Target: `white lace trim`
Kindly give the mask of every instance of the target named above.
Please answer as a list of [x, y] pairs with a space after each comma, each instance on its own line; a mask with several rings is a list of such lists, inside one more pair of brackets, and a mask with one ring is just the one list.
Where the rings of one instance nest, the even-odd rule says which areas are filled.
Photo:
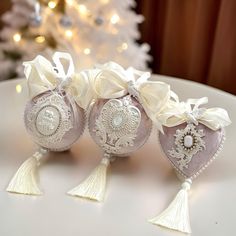
[[48, 145], [56, 142], [60, 142], [64, 135], [68, 131], [73, 127], [72, 123], [70, 119], [71, 115], [71, 111], [65, 102], [62, 96], [56, 93], [51, 94], [53, 95], [47, 96], [43, 96], [39, 98], [27, 115], [27, 121], [28, 127], [37, 143], [38, 143], [42, 146], [48, 146]]
[[97, 120], [96, 119], [95, 129], [96, 135], [100, 138], [99, 141], [101, 146], [105, 152], [119, 154], [122, 148], [130, 146], [133, 146], [135, 137], [137, 136], [137, 130], [140, 124], [141, 120], [141, 114], [138, 108], [132, 105], [130, 97], [125, 97], [121, 100], [116, 99], [112, 99], [105, 103]]
[[[205, 149], [205, 142], [202, 138], [205, 136], [204, 131], [200, 129], [198, 131], [193, 123], [188, 123], [186, 127], [183, 129], [177, 129], [175, 135], [174, 134], [175, 139], [175, 143], [176, 147], [171, 149], [172, 150], [167, 150], [170, 155], [170, 156], [178, 159], [177, 163], [179, 167], [180, 170], [183, 170], [184, 168], [188, 168], [188, 164], [192, 159], [193, 156], [199, 152]], [[190, 138], [188, 139], [193, 141], [192, 142], [188, 141], [186, 142], [187, 138]]]

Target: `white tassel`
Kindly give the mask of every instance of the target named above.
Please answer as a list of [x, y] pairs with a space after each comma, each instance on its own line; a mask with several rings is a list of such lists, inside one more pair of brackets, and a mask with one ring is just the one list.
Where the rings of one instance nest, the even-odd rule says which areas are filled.
[[42, 193], [38, 186], [37, 180], [38, 178], [37, 168], [40, 163], [41, 158], [48, 152], [46, 149], [41, 148], [40, 150], [36, 152], [22, 164], [10, 182], [6, 190], [9, 192], [24, 194], [35, 195], [41, 195]]
[[191, 179], [186, 179], [182, 186], [181, 190], [178, 192], [175, 198], [168, 207], [168, 208], [164, 210], [161, 214], [154, 218], [148, 221], [154, 224], [162, 226], [179, 231], [190, 234], [191, 232], [190, 222], [189, 217], [188, 196], [188, 189], [189, 191], [192, 183]]
[[109, 156], [105, 156], [102, 160], [100, 164], [98, 165], [87, 179], [76, 187], [69, 191], [68, 194], [74, 196], [85, 198], [87, 198], [91, 200], [101, 201], [104, 199], [106, 184], [107, 170], [110, 163], [110, 158]]

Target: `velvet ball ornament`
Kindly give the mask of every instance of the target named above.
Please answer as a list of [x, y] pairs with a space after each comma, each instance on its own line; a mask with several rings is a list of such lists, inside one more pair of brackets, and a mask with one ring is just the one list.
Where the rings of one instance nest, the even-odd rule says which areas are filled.
[[70, 54], [62, 52], [55, 52], [52, 57], [53, 63], [40, 55], [36, 56], [32, 61], [23, 62], [25, 76], [27, 80], [28, 93], [30, 99], [26, 106], [24, 116], [24, 121], [26, 129], [35, 143], [41, 148], [23, 163], [13, 177], [8, 186], [7, 191], [25, 194], [32, 194], [37, 195], [42, 193], [39, 188], [37, 182], [37, 168], [41, 163], [44, 156], [50, 151], [64, 151], [70, 148], [73, 143], [80, 137], [83, 132], [85, 125], [85, 111], [93, 98], [89, 80], [86, 76], [86, 72], [75, 73], [74, 63]]
[[104, 99], [98, 100], [93, 106], [90, 112], [88, 120], [89, 131], [91, 136], [96, 143], [103, 149], [104, 153], [114, 156], [126, 156], [140, 148], [147, 140], [150, 134], [152, 127], [152, 122], [145, 112], [143, 108], [139, 102], [134, 98], [129, 95], [124, 97], [116, 99], [109, 99], [111, 100]]
[[34, 141], [40, 146], [48, 150], [53, 151], [64, 151], [70, 148], [73, 143], [81, 136], [84, 130], [85, 124], [85, 117], [84, 110], [78, 106], [74, 100], [64, 91], [60, 91], [56, 88], [55, 90], [46, 92], [35, 97], [27, 103], [24, 114], [24, 118], [25, 124], [26, 129]]
[[90, 134], [92, 138], [101, 148], [103, 152], [103, 158], [100, 164], [85, 181], [67, 193], [73, 196], [77, 196], [99, 201], [103, 200], [105, 191], [107, 169], [110, 163], [117, 157], [126, 156], [140, 148], [147, 140], [150, 134], [152, 127], [152, 121], [155, 125], [159, 125], [157, 116], [165, 106], [169, 100], [171, 95], [170, 86], [162, 82], [150, 80], [151, 74], [148, 72], [140, 71], [130, 67], [126, 70], [119, 65], [113, 62], [109, 62], [102, 65], [99, 65], [93, 69], [89, 75], [94, 93], [95, 102], [90, 110], [88, 117], [88, 125]]
[[152, 127], [152, 122], [144, 110], [142, 106], [135, 98], [129, 95], [123, 97], [114, 99], [100, 99], [94, 103], [89, 114], [88, 119], [89, 132], [94, 141], [103, 149], [104, 157], [101, 162], [101, 163], [85, 181], [69, 192], [70, 195], [77, 196], [99, 201], [103, 200], [105, 189], [107, 168], [111, 161], [115, 157], [126, 156], [140, 148], [147, 140], [150, 134]]
[[12, 179], [8, 186], [7, 191], [17, 193], [33, 195], [38, 195], [42, 194], [37, 182], [37, 168], [41, 163], [43, 157], [50, 151], [64, 151], [69, 149], [72, 145], [83, 133], [85, 125], [85, 114], [83, 109], [78, 106], [74, 99], [63, 90], [58, 87], [55, 89], [44, 92], [32, 98], [26, 105], [24, 116], [25, 127], [34, 142], [41, 148], [36, 152], [22, 164]]

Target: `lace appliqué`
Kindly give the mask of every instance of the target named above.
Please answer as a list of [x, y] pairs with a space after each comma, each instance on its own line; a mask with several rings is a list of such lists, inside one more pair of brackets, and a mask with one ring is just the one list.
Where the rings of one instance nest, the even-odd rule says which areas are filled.
[[138, 108], [132, 105], [130, 97], [124, 97], [122, 100], [112, 99], [105, 103], [97, 120], [96, 119], [95, 130], [96, 135], [100, 138], [100, 144], [104, 151], [108, 153], [112, 153], [119, 154], [122, 148], [130, 146], [133, 146], [133, 142], [137, 135], [136, 133], [141, 121], [141, 114]]
[[71, 115], [71, 111], [65, 102], [62, 96], [58, 94], [53, 94], [49, 96], [43, 96], [39, 98], [27, 115], [28, 126], [34, 137], [40, 145], [45, 146], [49, 146], [47, 145], [56, 142], [60, 142], [64, 135], [68, 131], [73, 127], [72, 123], [70, 119]]
[[188, 123], [186, 127], [183, 129], [177, 129], [175, 135], [174, 134], [175, 139], [175, 143], [176, 147], [168, 151], [171, 157], [177, 158], [179, 160], [177, 161], [180, 170], [183, 170], [183, 168], [188, 168], [188, 164], [192, 159], [193, 156], [199, 152], [205, 149], [205, 142], [202, 138], [205, 136], [204, 131], [200, 129], [198, 130], [197, 130], [195, 125], [191, 123]]

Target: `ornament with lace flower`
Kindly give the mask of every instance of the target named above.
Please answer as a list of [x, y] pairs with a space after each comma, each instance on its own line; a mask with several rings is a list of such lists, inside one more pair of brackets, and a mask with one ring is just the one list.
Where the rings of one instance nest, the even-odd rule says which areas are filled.
[[227, 111], [221, 108], [208, 108], [200, 107], [208, 102], [208, 98], [204, 97], [199, 99], [188, 99], [186, 103], [178, 101], [178, 97], [176, 96], [174, 101], [169, 104], [159, 117], [162, 120], [164, 133], [158, 133], [160, 145], [164, 155], [168, 158], [180, 177], [183, 181], [181, 189], [169, 206], [159, 215], [150, 220], [151, 223], [186, 233], [191, 233], [188, 205], [188, 192], [190, 189], [193, 179], [197, 177], [218, 155], [222, 148], [225, 138], [225, 134], [224, 127], [228, 126], [231, 122], [228, 115]]
[[[24, 115], [25, 127], [32, 139], [40, 148], [28, 159], [22, 164], [11, 180], [7, 188], [7, 192], [35, 195], [40, 195], [42, 192], [38, 185], [38, 177], [37, 168], [42, 162], [49, 151], [55, 151], [55, 152], [68, 150], [71, 146], [83, 133], [85, 125], [85, 114], [84, 109], [87, 109], [90, 102], [90, 96], [86, 96], [89, 92], [90, 88], [87, 77], [84, 79], [84, 71], [76, 75], [74, 72], [74, 67], [71, 56], [66, 53], [56, 52], [53, 56], [53, 60], [55, 67], [45, 58], [41, 56], [37, 56], [33, 61], [24, 62], [26, 76], [30, 99], [26, 105]], [[69, 66], [66, 73], [60, 59], [68, 62]], [[84, 88], [83, 95], [81, 97], [80, 87]]]
[[205, 140], [204, 142], [203, 138], [205, 135], [203, 129], [201, 129], [197, 130], [195, 125], [190, 123], [183, 129], [178, 129], [174, 135], [175, 139], [175, 147], [174, 147], [170, 150], [168, 150], [169, 155], [172, 157], [177, 158], [177, 166], [178, 164], [180, 170], [183, 170], [183, 168], [188, 168], [188, 164], [192, 159], [193, 156], [199, 152], [205, 149]]
[[157, 114], [162, 110], [170, 97], [170, 90], [169, 85], [158, 81], [153, 81], [149, 80], [150, 76], [149, 72], [138, 71], [133, 68], [124, 69], [119, 65], [113, 62], [110, 62], [96, 67], [96, 73], [93, 79], [92, 85], [97, 98], [90, 111], [88, 117], [88, 121], [89, 131], [92, 138], [101, 148], [103, 153], [103, 157], [101, 162], [98, 166], [87, 179], [69, 192], [70, 195], [100, 201], [104, 200], [106, 181], [106, 177], [107, 169], [110, 164], [115, 158], [127, 156], [138, 149], [145, 144], [150, 134], [152, 127], [152, 122], [159, 123], [155, 119]]

